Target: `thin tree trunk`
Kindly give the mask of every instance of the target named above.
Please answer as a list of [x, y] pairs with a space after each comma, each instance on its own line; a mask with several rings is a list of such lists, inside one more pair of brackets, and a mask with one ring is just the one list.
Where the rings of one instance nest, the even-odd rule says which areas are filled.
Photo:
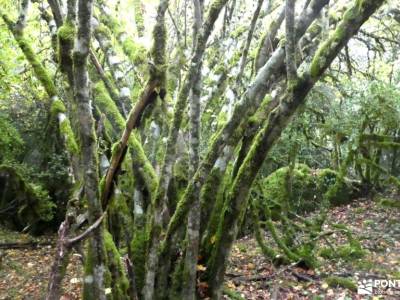
[[[85, 171], [83, 177], [84, 194], [88, 204], [88, 216], [89, 222], [93, 222], [102, 215], [102, 211], [101, 204], [98, 192], [99, 182], [97, 143], [94, 126], [94, 122], [90, 97], [89, 80], [87, 65], [91, 35], [91, 24], [93, 0], [78, 0], [77, 27], [77, 33], [73, 55], [74, 69], [74, 93], [76, 102], [81, 144], [82, 160], [82, 165]], [[99, 300], [106, 299], [105, 292], [106, 255], [105, 251], [103, 227], [101, 226], [94, 230], [94, 235], [89, 241], [89, 247], [85, 263], [86, 264], [85, 271], [83, 299], [94, 299]]]
[[[200, 205], [200, 188], [197, 188], [196, 197], [191, 211], [189, 212], [187, 224], [187, 241], [185, 261], [184, 267], [185, 281], [182, 294], [183, 299], [194, 300], [196, 297], [197, 261], [199, 249], [200, 227], [201, 208]], [[189, 155], [190, 159], [189, 174], [189, 178], [193, 176], [198, 167], [199, 161], [200, 127], [200, 102], [202, 83], [201, 69], [202, 65], [201, 63], [199, 66], [199, 73], [193, 85], [189, 106], [189, 120], [190, 124], [189, 135]], [[194, 16], [193, 41], [194, 50], [196, 47], [197, 36], [202, 24], [202, 3], [198, 0], [194, 0]]]

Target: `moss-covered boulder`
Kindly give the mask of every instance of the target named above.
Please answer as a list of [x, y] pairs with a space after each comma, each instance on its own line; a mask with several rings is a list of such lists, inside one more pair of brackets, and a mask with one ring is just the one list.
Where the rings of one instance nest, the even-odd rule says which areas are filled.
[[[262, 183], [263, 189], [263, 194], [265, 202], [270, 208], [273, 214], [279, 213], [286, 203], [289, 205], [289, 208], [297, 212], [310, 210], [313, 206], [314, 201], [318, 196], [318, 191], [316, 178], [312, 174], [311, 169], [304, 165], [300, 164], [295, 166], [290, 179], [290, 172], [289, 167], [284, 167], [277, 170], [264, 179]], [[287, 186], [291, 186], [290, 190]]]
[[321, 169], [316, 172], [318, 189], [320, 194], [327, 199], [332, 206], [337, 206], [349, 203], [351, 201], [353, 193], [353, 189], [352, 182], [345, 178], [340, 178], [339, 174], [335, 171], [330, 169]]
[[348, 180], [340, 178], [338, 173], [329, 169], [314, 170], [303, 164], [296, 164], [292, 171], [287, 167], [280, 168], [271, 174], [262, 181], [262, 186], [264, 202], [270, 209], [273, 217], [280, 213], [287, 204], [289, 209], [297, 213], [302, 213], [312, 211], [319, 208], [325, 196], [330, 204], [334, 206], [348, 203], [351, 199], [352, 187]]

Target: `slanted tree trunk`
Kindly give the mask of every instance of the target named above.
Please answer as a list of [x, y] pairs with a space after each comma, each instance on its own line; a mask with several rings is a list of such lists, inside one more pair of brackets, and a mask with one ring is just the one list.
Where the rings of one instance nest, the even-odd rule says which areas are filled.
[[251, 185], [266, 156], [297, 109], [305, 100], [308, 93], [351, 37], [356, 33], [364, 22], [382, 5], [384, 1], [362, 1], [362, 4], [356, 3], [348, 9], [338, 27], [328, 40], [319, 48], [314, 57], [308, 71], [301, 75], [297, 81], [289, 87], [281, 99], [281, 103], [275, 110], [271, 112], [263, 127], [259, 132], [247, 156], [239, 170], [238, 174], [229, 192], [227, 206], [220, 221], [217, 239], [208, 267], [208, 280], [213, 298], [219, 299], [224, 275], [226, 261], [237, 232], [239, 223], [247, 203], [248, 196]]

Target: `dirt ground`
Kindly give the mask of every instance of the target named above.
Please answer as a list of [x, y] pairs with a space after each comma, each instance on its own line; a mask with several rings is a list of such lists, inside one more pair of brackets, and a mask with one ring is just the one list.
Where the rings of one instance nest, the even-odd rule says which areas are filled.
[[[352, 230], [353, 234], [362, 244], [365, 255], [360, 258], [348, 260], [339, 258], [326, 260], [322, 259], [319, 267], [313, 270], [305, 270], [295, 266], [287, 266], [275, 267], [262, 255], [254, 239], [250, 237], [245, 237], [237, 241], [234, 246], [226, 276], [224, 299], [368, 299], [364, 296], [358, 295], [354, 287], [347, 288], [342, 286], [336, 286], [327, 281], [330, 276], [344, 278], [356, 285], [358, 280], [379, 278], [392, 279], [400, 279], [400, 208], [385, 207], [375, 202], [360, 199], [349, 205], [332, 209], [329, 216], [329, 221], [346, 225]], [[55, 236], [49, 236], [34, 240], [46, 244], [36, 248], [0, 250], [0, 299], [43, 299], [52, 262], [54, 251]], [[80, 254], [74, 253], [71, 259], [64, 282], [64, 293], [63, 300], [79, 299], [82, 285], [81, 281], [82, 267]], [[33, 240], [31, 236], [0, 229], [0, 243], [13, 242], [25, 242]], [[400, 290], [391, 289], [386, 293], [398, 295], [375, 295], [372, 299], [400, 299]], [[343, 236], [331, 236], [339, 245], [342, 241]], [[273, 243], [266, 235], [266, 242]]]

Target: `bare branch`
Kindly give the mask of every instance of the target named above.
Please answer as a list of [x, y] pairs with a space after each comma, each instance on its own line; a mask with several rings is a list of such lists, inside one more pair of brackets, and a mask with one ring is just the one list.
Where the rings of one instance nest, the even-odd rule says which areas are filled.
[[99, 218], [82, 233], [79, 235], [73, 238], [69, 238], [66, 242], [67, 245], [70, 246], [86, 239], [89, 235], [91, 233], [97, 228], [98, 228], [104, 218], [106, 214], [106, 212], [104, 212], [101, 216], [100, 218]]
[[294, 20], [295, 0], [286, 0], [285, 12], [286, 20], [286, 27], [285, 25], [286, 33], [286, 42], [285, 46], [286, 58], [286, 67], [287, 77], [288, 81], [294, 80], [297, 78], [296, 57], [296, 44], [295, 35]]

